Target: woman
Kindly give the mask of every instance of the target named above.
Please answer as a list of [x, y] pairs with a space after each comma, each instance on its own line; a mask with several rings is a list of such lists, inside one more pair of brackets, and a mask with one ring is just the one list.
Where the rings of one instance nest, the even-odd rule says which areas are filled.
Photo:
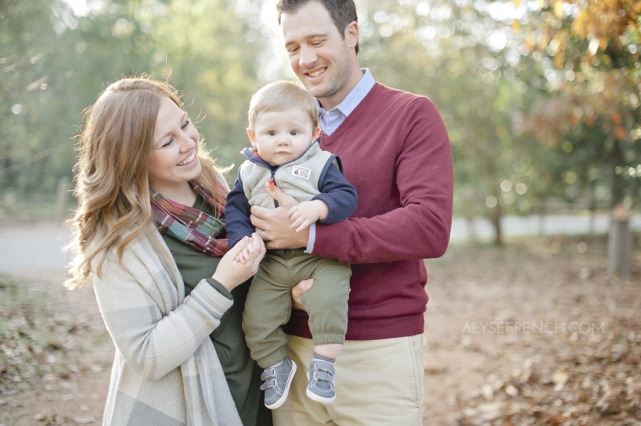
[[[125, 78], [109, 86], [85, 113], [84, 128], [79, 136], [75, 194], [79, 204], [73, 222], [75, 235], [72, 247], [74, 255], [68, 287], [75, 288], [91, 278], [103, 319], [117, 347], [103, 421], [104, 425], [270, 425], [272, 416], [262, 406], [260, 371], [249, 356], [241, 329], [241, 317], [249, 279], [256, 271], [265, 251], [263, 240], [255, 234], [228, 250], [224, 220], [224, 209], [227, 187], [184, 110], [177, 91], [168, 84], [142, 78]], [[233, 260], [246, 246], [250, 254], [243, 263]]]

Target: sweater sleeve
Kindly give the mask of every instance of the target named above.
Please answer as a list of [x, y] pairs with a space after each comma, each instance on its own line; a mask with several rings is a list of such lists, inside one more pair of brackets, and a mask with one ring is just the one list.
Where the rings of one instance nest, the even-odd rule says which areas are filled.
[[[138, 274], [130, 272], [130, 267], [121, 265], [113, 258], [108, 258], [103, 265], [101, 277], [93, 276], [94, 289], [99, 307], [107, 328], [118, 350], [132, 370], [145, 380], [158, 380], [187, 361], [219, 325], [221, 317], [234, 302], [218, 292], [204, 278], [184, 300], [184, 302], [168, 313], [164, 314], [159, 305], [164, 300], [175, 298], [175, 293], [162, 290], [161, 285], [149, 285], [153, 282], [164, 282], [169, 279], [165, 271], [154, 273], [142, 267]], [[146, 281], [146, 285], [141, 284], [141, 279]], [[173, 285], [169, 280], [168, 286]]]
[[[424, 97], [418, 97], [408, 104], [403, 114], [399, 114], [400, 126], [397, 153], [388, 147], [385, 154], [395, 156], [394, 175], [395, 185], [399, 194], [398, 207], [374, 216], [351, 217], [345, 221], [330, 225], [317, 225], [313, 255], [335, 258], [341, 261], [355, 264], [364, 263], [382, 263], [413, 259], [435, 258], [443, 255], [448, 245], [451, 225], [453, 190], [453, 170], [450, 144], [444, 124], [436, 108], [430, 100]], [[361, 152], [360, 163], [368, 166], [368, 152]], [[362, 188], [358, 187], [357, 191], [377, 191], [370, 187]]]
[[356, 190], [346, 179], [343, 174], [335, 164], [333, 156], [327, 163], [321, 175], [319, 186], [321, 193], [313, 197], [312, 200], [320, 199], [328, 206], [328, 214], [326, 218], [318, 223], [327, 224], [335, 223], [343, 220], [349, 217], [356, 209], [358, 199]]
[[232, 190], [228, 193], [227, 202], [225, 209], [225, 220], [229, 238], [229, 247], [232, 247], [245, 236], [251, 236], [255, 229], [251, 222], [250, 217], [251, 213], [249, 203], [243, 189], [243, 184], [239, 173], [237, 179]]

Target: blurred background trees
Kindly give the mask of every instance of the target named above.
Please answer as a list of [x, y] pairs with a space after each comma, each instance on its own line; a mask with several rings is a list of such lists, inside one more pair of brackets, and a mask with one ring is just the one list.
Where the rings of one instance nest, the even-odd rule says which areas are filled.
[[256, 59], [264, 49], [264, 37], [259, 36], [258, 18], [248, 8], [241, 14], [236, 2], [222, 0], [176, 1], [87, 1], [85, 14], [76, 14], [64, 0], [39, 0], [32, 2], [0, 1], [0, 92], [3, 100], [0, 112], [0, 211], [22, 199], [51, 197], [61, 176], [72, 177], [74, 137], [79, 129], [82, 110], [92, 104], [102, 90], [122, 76], [147, 75], [163, 80], [167, 79], [184, 92], [186, 108], [223, 166], [233, 163], [245, 141], [246, 111], [250, 96], [261, 84], [256, 75], [260, 64]]
[[[428, 0], [357, 0], [361, 38], [360, 64], [371, 69], [377, 79], [385, 84], [429, 96], [441, 111], [451, 138], [456, 172], [455, 213], [470, 219], [484, 215], [496, 226], [496, 243], [501, 241], [501, 217], [505, 214], [539, 214], [573, 206], [582, 210], [605, 211], [620, 202], [638, 210], [641, 199], [641, 66], [639, 60], [641, 3], [633, 0]], [[64, 0], [0, 1], [0, 209], [5, 211], [20, 200], [51, 197], [59, 177], [72, 177], [73, 145], [81, 111], [95, 100], [100, 91], [123, 75], [148, 75], [171, 82], [184, 92], [187, 109], [222, 166], [241, 163], [240, 149], [247, 144], [245, 132], [247, 104], [252, 93], [267, 81], [278, 78], [293, 79], [273, 24], [272, 1], [246, 0], [90, 0], [73, 4]]]
[[[527, 52], [535, 59], [546, 60], [547, 99], [533, 105], [529, 112], [531, 131], [539, 138], [572, 155], [565, 174], [577, 186], [588, 186], [595, 201], [607, 199], [611, 207], [622, 202], [639, 204], [639, 179], [641, 171], [638, 167], [641, 154], [641, 113], [639, 97], [641, 90], [641, 69], [639, 61], [641, 10], [641, 2], [628, 0], [582, 1], [557, 0], [548, 4], [523, 27]], [[556, 114], [556, 120], [546, 115], [546, 105]], [[608, 187], [607, 196], [605, 191], [598, 189]], [[549, 128], [542, 135], [544, 125]]]

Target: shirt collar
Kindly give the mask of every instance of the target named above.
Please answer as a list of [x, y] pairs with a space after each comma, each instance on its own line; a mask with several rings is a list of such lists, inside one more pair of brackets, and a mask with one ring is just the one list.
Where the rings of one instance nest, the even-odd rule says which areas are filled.
[[[329, 111], [338, 110], [346, 117], [350, 115], [351, 113], [367, 95], [375, 84], [375, 80], [371, 72], [368, 68], [362, 68], [363, 76], [342, 102]], [[329, 112], [322, 108], [317, 98], [317, 102], [321, 115]]]

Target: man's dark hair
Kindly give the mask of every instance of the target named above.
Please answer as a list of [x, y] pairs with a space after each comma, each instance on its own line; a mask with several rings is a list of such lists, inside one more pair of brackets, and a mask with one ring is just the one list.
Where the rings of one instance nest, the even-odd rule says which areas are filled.
[[[329, 12], [343, 40], [346, 27], [353, 21], [358, 22], [357, 18], [356, 7], [353, 0], [278, 0], [276, 6], [278, 14], [278, 22], [281, 23], [281, 15], [284, 13], [294, 13], [302, 6], [312, 1], [317, 1], [324, 5]], [[355, 47], [356, 54], [359, 50], [358, 41]]]

